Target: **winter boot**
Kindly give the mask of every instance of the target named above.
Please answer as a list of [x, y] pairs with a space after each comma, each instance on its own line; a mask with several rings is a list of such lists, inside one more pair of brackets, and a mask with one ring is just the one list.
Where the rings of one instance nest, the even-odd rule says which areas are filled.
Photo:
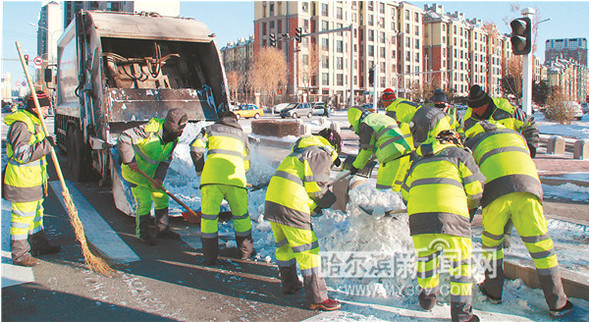
[[436, 288], [426, 290], [424, 289], [421, 290], [418, 296], [420, 306], [425, 310], [427, 311], [431, 311], [435, 306], [437, 302], [439, 291], [439, 287], [434, 287]]
[[310, 310], [318, 310], [329, 311], [338, 310], [341, 308], [341, 304], [339, 301], [331, 299], [328, 298], [328, 299], [320, 303], [310, 304], [309, 307]]
[[30, 246], [27, 240], [11, 240], [11, 245], [12, 259], [14, 264], [19, 266], [32, 267], [38, 264], [39, 260], [31, 256], [30, 251]]
[[567, 315], [571, 313], [574, 309], [574, 307], [573, 305], [568, 299], [566, 303], [562, 308], [554, 310], [550, 310], [550, 315], [555, 318], [559, 318]]
[[137, 216], [136, 220], [137, 224], [136, 234], [139, 239], [146, 244], [150, 246], [156, 245], [157, 241], [156, 241], [154, 229], [151, 227], [152, 221], [151, 215], [147, 214], [145, 215]]
[[238, 249], [240, 253], [240, 258], [243, 259], [249, 259], [255, 255], [255, 251], [253, 245], [253, 240], [251, 234], [249, 235], [244, 237], [240, 236], [236, 236], [236, 241]]
[[502, 303], [502, 299], [503, 298], [494, 296], [489, 293], [486, 288], [485, 283], [481, 283], [483, 284], [479, 284], [479, 289], [483, 295], [485, 295], [488, 299], [490, 303], [494, 304], [498, 304]]
[[282, 293], [287, 294], [293, 294], [303, 287], [302, 282], [298, 278], [295, 264], [287, 267], [279, 267], [280, 278], [282, 283], [281, 288]]
[[173, 239], [177, 240], [181, 239], [180, 235], [170, 229], [169, 222], [169, 208], [165, 208], [161, 209], [155, 209], [155, 219], [157, 235], [158, 238], [167, 239]]
[[202, 246], [203, 254], [205, 258], [205, 264], [208, 265], [213, 265], [216, 263], [218, 255], [218, 237], [211, 238], [207, 238], [201, 237]]
[[59, 253], [62, 248], [58, 245], [54, 245], [50, 243], [48, 239], [44, 230], [42, 230], [32, 235], [28, 235], [28, 240], [30, 245], [31, 251], [30, 251], [32, 256], [37, 256], [47, 254], [52, 254]]

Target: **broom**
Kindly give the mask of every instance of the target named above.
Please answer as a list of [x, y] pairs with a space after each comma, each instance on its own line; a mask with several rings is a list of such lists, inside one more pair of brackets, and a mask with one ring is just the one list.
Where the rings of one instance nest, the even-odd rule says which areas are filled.
[[[77, 209], [74, 204], [68, 189], [65, 183], [61, 169], [54, 149], [51, 147], [50, 152], [52, 160], [55, 166], [56, 172], [62, 187], [62, 194], [69, 218], [74, 230], [77, 240], [80, 242], [85, 262], [89, 269], [95, 272], [102, 274], [109, 277], [113, 271], [107, 263], [101, 258], [94, 255], [89, 249], [85, 235], [83, 226], [79, 218]], [[33, 99], [45, 136], [48, 136], [48, 133], [44, 118], [41, 112], [39, 102], [23, 56], [21, 47], [19, 42], [17, 40], [16, 45], [22, 66], [31, 92], [31, 96]]]

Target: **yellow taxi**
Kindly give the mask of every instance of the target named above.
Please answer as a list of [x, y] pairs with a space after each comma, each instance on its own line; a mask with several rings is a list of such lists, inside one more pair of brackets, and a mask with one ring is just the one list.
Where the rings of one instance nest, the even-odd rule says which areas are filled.
[[237, 109], [233, 111], [236, 115], [238, 119], [243, 117], [244, 118], [249, 118], [254, 117], [252, 118], [258, 119], [259, 117], [264, 115], [264, 111], [260, 108], [253, 104], [242, 104]]

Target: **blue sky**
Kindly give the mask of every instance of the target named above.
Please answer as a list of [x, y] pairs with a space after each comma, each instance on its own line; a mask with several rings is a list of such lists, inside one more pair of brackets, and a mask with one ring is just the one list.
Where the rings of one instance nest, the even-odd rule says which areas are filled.
[[[435, 1], [443, 5], [446, 12], [462, 11], [468, 19], [475, 18], [481, 19], [485, 22], [494, 22], [502, 33], [509, 33], [510, 29], [504, 21], [512, 19], [520, 16], [519, 12], [511, 12], [511, 4], [518, 4], [521, 8], [530, 7], [537, 9], [540, 13], [542, 19], [551, 18], [551, 20], [540, 25], [538, 37], [538, 49], [535, 54], [543, 61], [545, 39], [564, 38], [589, 38], [589, 1], [546, 1], [520, 2], [486, 1]], [[180, 6], [181, 16], [192, 17], [205, 23], [215, 33], [219, 47], [223, 47], [228, 42], [236, 40], [241, 37], [247, 37], [253, 33], [254, 5], [252, 1], [182, 1]], [[17, 59], [15, 41], [20, 41], [24, 51], [34, 58], [36, 51], [36, 28], [28, 23], [37, 24], [41, 1], [3, 1], [2, 16], [2, 41], [1, 54], [2, 58]], [[24, 75], [18, 62], [2, 60], [2, 72], [12, 72], [13, 81], [24, 80]], [[433, 1], [407, 1], [423, 9], [423, 4], [430, 4], [435, 2]]]

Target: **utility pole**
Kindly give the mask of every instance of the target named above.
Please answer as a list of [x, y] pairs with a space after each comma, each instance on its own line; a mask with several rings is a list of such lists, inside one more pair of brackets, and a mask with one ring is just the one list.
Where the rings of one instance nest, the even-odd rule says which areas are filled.
[[378, 74], [379, 67], [378, 69], [378, 64], [374, 64], [373, 69], [374, 69], [373, 76], [373, 103], [374, 113], [377, 113], [378, 111], [377, 103], [378, 103], [377, 93], [378, 89], [377, 80], [379, 79], [378, 76], [379, 72]]
[[[524, 54], [522, 65], [522, 107], [527, 115], [532, 115], [532, 74], [533, 64], [532, 66], [533, 51], [525, 55]], [[529, 7], [522, 10], [522, 14], [523, 16], [531, 19], [532, 21], [535, 10]], [[533, 35], [533, 23], [530, 23], [529, 27], [530, 29], [530, 34]], [[530, 37], [529, 41], [532, 48], [533, 48], [533, 37]]]

